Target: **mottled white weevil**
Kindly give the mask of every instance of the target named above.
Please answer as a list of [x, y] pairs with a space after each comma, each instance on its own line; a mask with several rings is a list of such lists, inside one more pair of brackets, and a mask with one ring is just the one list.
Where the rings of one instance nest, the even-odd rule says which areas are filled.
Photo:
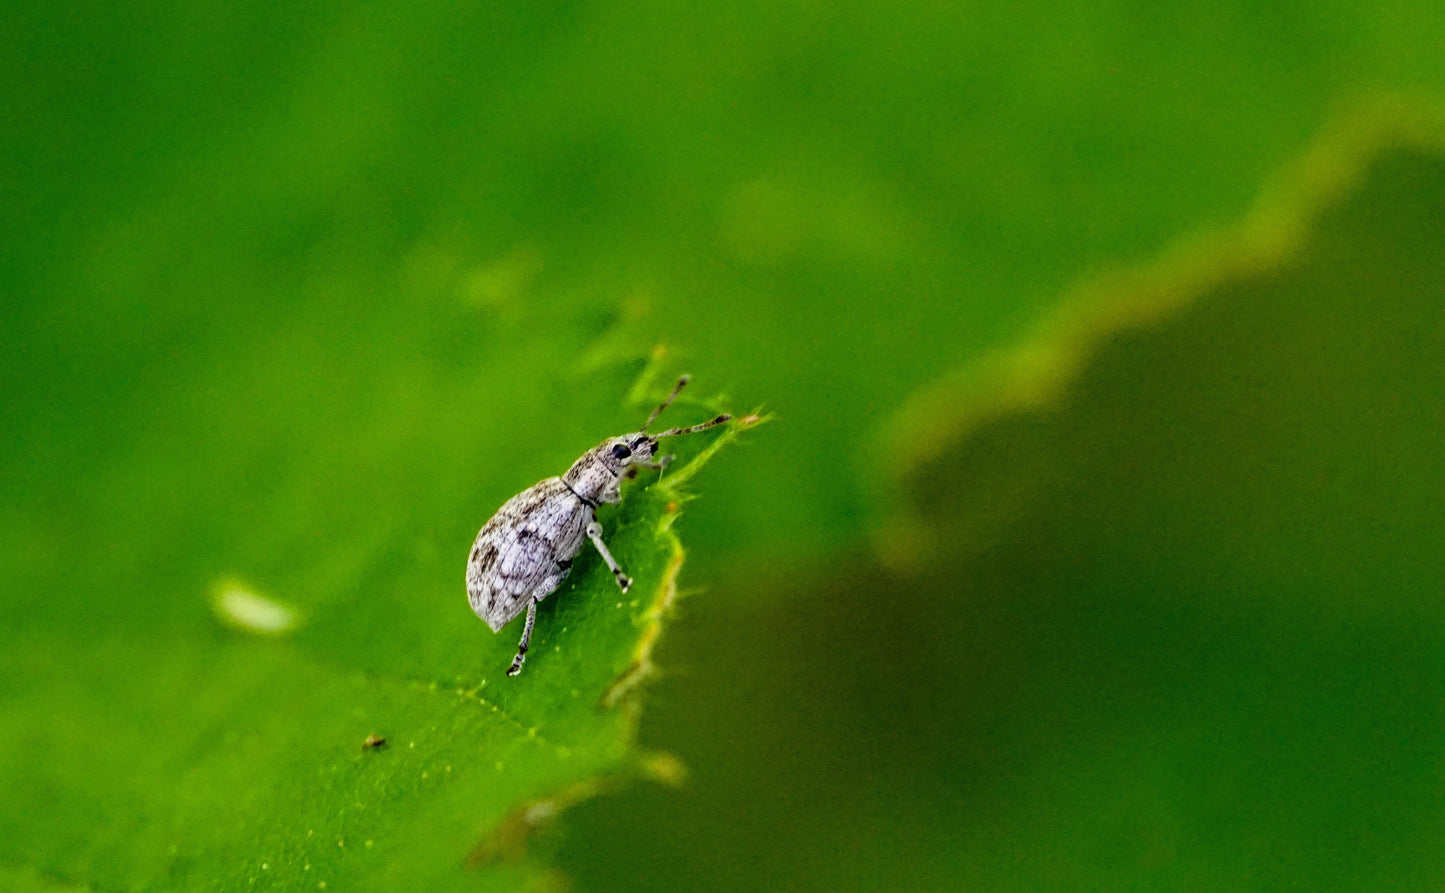
[[466, 574], [469, 601], [475, 613], [496, 633], [525, 609], [526, 619], [518, 649], [506, 675], [515, 676], [521, 671], [535, 621], [538, 603], [558, 588], [567, 575], [585, 537], [593, 543], [624, 593], [632, 583], [606, 547], [594, 513], [600, 503], [620, 503], [620, 480], [631, 465], [660, 471], [672, 457], [664, 456], [652, 461], [659, 439], [702, 431], [732, 419], [728, 413], [687, 428], [674, 427], [654, 435], [646, 430], [671, 403], [690, 378], [681, 376], [670, 395], [652, 412], [639, 432], [609, 438], [582, 455], [562, 476], [545, 479], [507, 501], [480, 530], [470, 553]]

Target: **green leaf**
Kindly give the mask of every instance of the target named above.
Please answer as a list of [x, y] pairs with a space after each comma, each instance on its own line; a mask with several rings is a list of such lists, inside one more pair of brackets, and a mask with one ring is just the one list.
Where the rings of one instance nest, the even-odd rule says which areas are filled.
[[[71, 551], [77, 543], [12, 558], [28, 572], [0, 637], [7, 667], [0, 686], [0, 818], [3, 858], [57, 880], [108, 889], [504, 889], [537, 869], [519, 860], [527, 829], [619, 778], [677, 776], [675, 762], [634, 748], [635, 689], [652, 671], [650, 651], [677, 596], [683, 549], [672, 527], [689, 495], [683, 487], [707, 460], [758, 419], [751, 418], [675, 444], [693, 457], [627, 485], [622, 505], [601, 515], [610, 547], [636, 582], [623, 595], [589, 546], [562, 588], [543, 603], [525, 672], [505, 678], [520, 624], [495, 636], [467, 610], [460, 577], [470, 537], [455, 540], [439, 561], [430, 541], [397, 543], [359, 577], [301, 566], [288, 573], [216, 574], [211, 592], [184, 586], [191, 557], [153, 545], [176, 562], [170, 569], [146, 564], [144, 583], [105, 573], [109, 548]], [[476, 456], [504, 455], [521, 433], [495, 427]], [[336, 528], [311, 541], [324, 568], [347, 532]], [[249, 540], [243, 517], [225, 525], [243, 546], [290, 548], [264, 535]], [[641, 419], [629, 411], [605, 434], [630, 429]], [[493, 506], [479, 502], [469, 513], [478, 528]], [[369, 736], [385, 737], [384, 745], [365, 748]], [[67, 575], [77, 557], [91, 564]]]
[[[149, 679], [207, 678], [212, 650], [167, 676], [197, 629], [220, 636], [209, 600], [224, 581], [294, 607], [295, 631], [263, 646], [347, 671], [468, 688], [492, 656], [449, 581], [484, 513], [527, 482], [552, 474], [618, 423], [616, 402], [651, 344], [681, 349], [707, 386], [765, 397], [783, 420], [762, 454], [728, 450], [709, 465], [707, 499], [686, 517], [690, 570], [745, 607], [776, 596], [762, 581], [838, 565], [886, 521], [864, 485], [893, 457], [875, 431], [917, 390], [1026, 338], [1083, 277], [1155, 256], [1182, 235], [1239, 218], [1264, 177], [1289, 160], [1340, 104], [1363, 91], [1408, 90], [1438, 101], [1445, 86], [1445, 4], [968, 4], [910, 0], [849, 4], [846, 16], [817, 3], [696, 4], [682, 12], [654, 3], [215, 4], [108, 4], [66, 18], [44, 4], [11, 4], [4, 19], [0, 233], [0, 625], [6, 629], [0, 694], [63, 718], [122, 685], [98, 653]], [[8, 730], [4, 774], [47, 776], [64, 793], [71, 763], [174, 760], [166, 729], [118, 730], [167, 715], [155, 693], [133, 684], [145, 712], [116, 699], [87, 726], [99, 750], [157, 750], [157, 756], [47, 752], [45, 735]], [[55, 822], [0, 847], [3, 860], [63, 856], [85, 876], [89, 836]], [[1000, 470], [962, 505], [1005, 523], [1047, 493]], [[818, 786], [793, 799], [797, 825], [754, 844], [810, 850], [809, 822], [840, 800]], [[97, 828], [93, 808], [150, 796], [138, 781], [122, 796], [98, 775], [75, 827]], [[890, 546], [893, 567], [915, 566], [949, 536], [925, 530], [915, 554]], [[759, 706], [792, 695], [792, 676], [780, 673], [746, 693]], [[732, 695], [736, 668], [717, 668], [699, 703]], [[939, 526], [990, 542], [990, 528], [950, 516], [939, 501]], [[839, 837], [835, 864], [863, 867], [859, 835]], [[906, 854], [922, 836], [899, 835], [891, 849]], [[854, 656], [819, 650], [831, 670]], [[704, 843], [740, 833], [724, 820]], [[913, 703], [875, 688], [873, 701]]]

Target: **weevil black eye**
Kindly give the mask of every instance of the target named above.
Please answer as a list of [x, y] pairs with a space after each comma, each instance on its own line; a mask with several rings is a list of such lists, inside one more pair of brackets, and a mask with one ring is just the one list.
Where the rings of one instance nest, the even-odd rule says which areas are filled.
[[617, 444], [612, 447], [612, 454], [616, 460], [624, 460], [628, 458], [632, 455], [632, 451], [626, 444]]

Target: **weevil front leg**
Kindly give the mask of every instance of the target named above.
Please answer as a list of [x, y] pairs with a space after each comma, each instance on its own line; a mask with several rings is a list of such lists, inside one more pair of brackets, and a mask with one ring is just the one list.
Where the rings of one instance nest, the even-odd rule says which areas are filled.
[[523, 631], [516, 655], [506, 674], [509, 677], [518, 675], [522, 669], [536, 617], [538, 600], [534, 597], [529, 602]]
[[597, 549], [610, 570], [614, 573], [617, 582], [623, 593], [628, 591], [632, 581], [623, 571], [610, 552], [601, 537], [602, 531], [602, 526], [594, 520], [587, 525], [586, 534]]
[[664, 455], [657, 458], [656, 462], [639, 462], [633, 464], [654, 471], [662, 471], [675, 457], [672, 455]]

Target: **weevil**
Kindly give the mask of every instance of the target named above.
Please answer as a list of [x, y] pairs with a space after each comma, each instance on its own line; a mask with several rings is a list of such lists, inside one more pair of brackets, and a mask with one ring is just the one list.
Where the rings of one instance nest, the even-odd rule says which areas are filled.
[[646, 431], [675, 398], [691, 377], [681, 376], [668, 397], [651, 413], [640, 431], [608, 438], [582, 455], [562, 476], [545, 479], [508, 500], [481, 528], [470, 553], [466, 574], [468, 596], [472, 609], [496, 633], [525, 610], [526, 618], [520, 642], [506, 675], [514, 676], [521, 672], [540, 602], [557, 589], [568, 574], [585, 538], [593, 543], [624, 593], [632, 583], [606, 546], [595, 513], [600, 503], [620, 503], [620, 484], [624, 475], [638, 467], [660, 471], [673, 457], [664, 455], [653, 461], [659, 439], [695, 433], [731, 420], [727, 413], [697, 425], [671, 428], [653, 435]]

